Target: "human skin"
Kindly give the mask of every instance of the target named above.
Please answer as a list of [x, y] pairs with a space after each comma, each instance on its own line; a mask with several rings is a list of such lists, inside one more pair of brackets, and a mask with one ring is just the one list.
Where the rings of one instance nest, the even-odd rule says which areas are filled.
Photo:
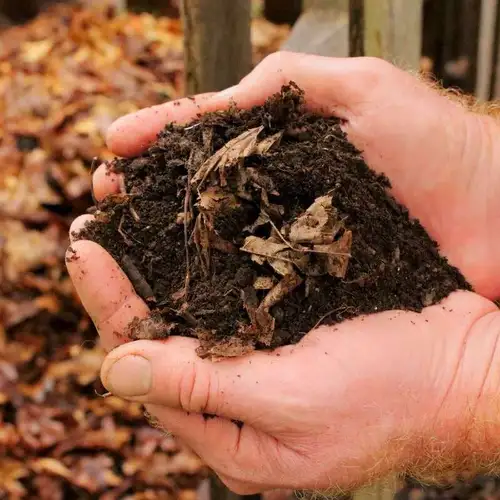
[[[104, 346], [110, 351], [100, 371], [104, 385], [115, 395], [144, 403], [155, 422], [185, 442], [237, 493], [248, 494], [278, 488], [330, 490], [354, 488], [394, 471], [406, 470], [427, 476], [462, 467], [479, 471], [481, 467], [496, 467], [497, 448], [500, 444], [498, 391], [500, 380], [500, 355], [497, 346], [500, 330], [500, 313], [492, 300], [500, 295], [500, 156], [499, 125], [489, 116], [474, 113], [410, 75], [382, 61], [368, 58], [333, 59], [282, 52], [269, 57], [238, 85], [223, 92], [146, 109], [118, 120], [109, 130], [108, 145], [119, 156], [133, 156], [143, 151], [167, 122], [187, 123], [201, 112], [227, 108], [232, 101], [243, 108], [259, 104], [291, 80], [303, 88], [308, 108], [323, 114], [341, 116], [348, 139], [362, 151], [369, 166], [391, 178], [393, 193], [423, 225], [439, 244], [443, 254], [466, 275], [477, 293], [458, 291], [438, 305], [426, 308], [421, 314], [393, 310], [313, 330], [297, 345], [214, 363], [195, 356], [195, 339], [171, 338], [165, 341], [126, 341], [123, 332], [133, 318], [146, 317], [149, 311], [112, 258], [99, 245], [85, 240], [71, 243], [79, 259], [69, 259], [68, 269], [82, 301], [97, 326]], [[98, 199], [118, 190], [119, 181], [102, 166], [94, 175], [95, 192]], [[76, 219], [71, 230], [81, 228], [90, 215]], [[202, 413], [216, 414], [217, 418], [205, 420]], [[233, 420], [244, 422], [241, 429]]]

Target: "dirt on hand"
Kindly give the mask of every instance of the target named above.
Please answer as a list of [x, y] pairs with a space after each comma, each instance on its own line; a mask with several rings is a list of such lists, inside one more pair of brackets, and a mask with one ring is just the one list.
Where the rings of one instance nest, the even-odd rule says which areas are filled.
[[232, 109], [200, 116], [187, 126], [168, 125], [155, 143], [139, 158], [113, 160], [109, 169], [125, 174], [121, 193], [109, 196], [90, 211], [97, 217], [76, 237], [94, 240], [110, 252], [132, 281], [137, 293], [149, 303], [153, 315], [146, 321], [135, 321], [130, 328], [130, 338], [162, 338], [171, 334], [200, 338], [199, 355], [212, 357], [237, 356], [256, 349], [271, 348], [298, 342], [308, 331], [321, 324], [333, 324], [359, 315], [395, 309], [418, 311], [441, 300], [457, 289], [471, 289], [465, 278], [440, 255], [437, 246], [421, 225], [391, 196], [389, 179], [371, 170], [343, 132], [339, 118], [325, 118], [305, 111], [303, 92], [291, 83], [261, 106], [248, 110]]

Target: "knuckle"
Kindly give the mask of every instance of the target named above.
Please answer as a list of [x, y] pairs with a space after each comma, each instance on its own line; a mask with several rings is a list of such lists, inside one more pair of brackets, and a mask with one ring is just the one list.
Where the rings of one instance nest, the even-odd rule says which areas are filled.
[[191, 363], [184, 371], [180, 381], [179, 395], [180, 399], [180, 406], [184, 411], [201, 413], [212, 412], [211, 403], [212, 386], [210, 373], [195, 363]]
[[390, 72], [395, 68], [393, 64], [383, 59], [375, 57], [364, 57], [360, 64], [362, 65], [365, 72], [372, 75], [384, 75]]
[[266, 73], [273, 72], [278, 72], [282, 71], [287, 68], [290, 64], [293, 54], [283, 51], [278, 51], [270, 54], [264, 58], [260, 65], [262, 71]]

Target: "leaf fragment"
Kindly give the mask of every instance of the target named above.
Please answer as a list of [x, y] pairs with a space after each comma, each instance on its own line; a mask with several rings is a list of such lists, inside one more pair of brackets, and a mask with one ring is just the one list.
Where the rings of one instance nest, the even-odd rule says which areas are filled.
[[333, 242], [335, 237], [343, 226], [342, 222], [339, 220], [337, 211], [332, 205], [332, 196], [323, 196], [316, 199], [312, 205], [291, 225], [288, 236], [292, 243], [307, 244], [328, 244]]
[[221, 176], [221, 186], [226, 185], [225, 178], [225, 174], [224, 170], [234, 165], [241, 159], [254, 154], [257, 142], [257, 138], [264, 127], [260, 126], [248, 130], [231, 140], [217, 151], [216, 153], [203, 163], [191, 180], [192, 184], [200, 188], [210, 174], [218, 168]]

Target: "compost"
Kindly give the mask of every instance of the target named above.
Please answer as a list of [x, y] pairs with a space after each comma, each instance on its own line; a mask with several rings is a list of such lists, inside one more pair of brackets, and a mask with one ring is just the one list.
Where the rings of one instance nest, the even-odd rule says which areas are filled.
[[76, 237], [94, 240], [108, 250], [130, 278], [138, 294], [151, 305], [152, 317], [145, 322], [134, 321], [129, 332], [131, 338], [161, 338], [173, 334], [200, 338], [199, 356], [237, 356], [256, 349], [275, 347], [298, 342], [311, 329], [364, 314], [396, 309], [418, 311], [438, 302], [457, 289], [471, 289], [464, 277], [439, 254], [438, 247], [421, 225], [391, 196], [389, 179], [369, 169], [360, 153], [346, 138], [338, 118], [326, 118], [306, 112], [303, 92], [291, 82], [263, 105], [249, 110], [232, 109], [200, 116], [187, 126], [168, 125], [155, 142], [140, 158], [112, 160], [110, 170], [124, 174], [120, 193], [109, 196], [90, 211], [97, 217]]

